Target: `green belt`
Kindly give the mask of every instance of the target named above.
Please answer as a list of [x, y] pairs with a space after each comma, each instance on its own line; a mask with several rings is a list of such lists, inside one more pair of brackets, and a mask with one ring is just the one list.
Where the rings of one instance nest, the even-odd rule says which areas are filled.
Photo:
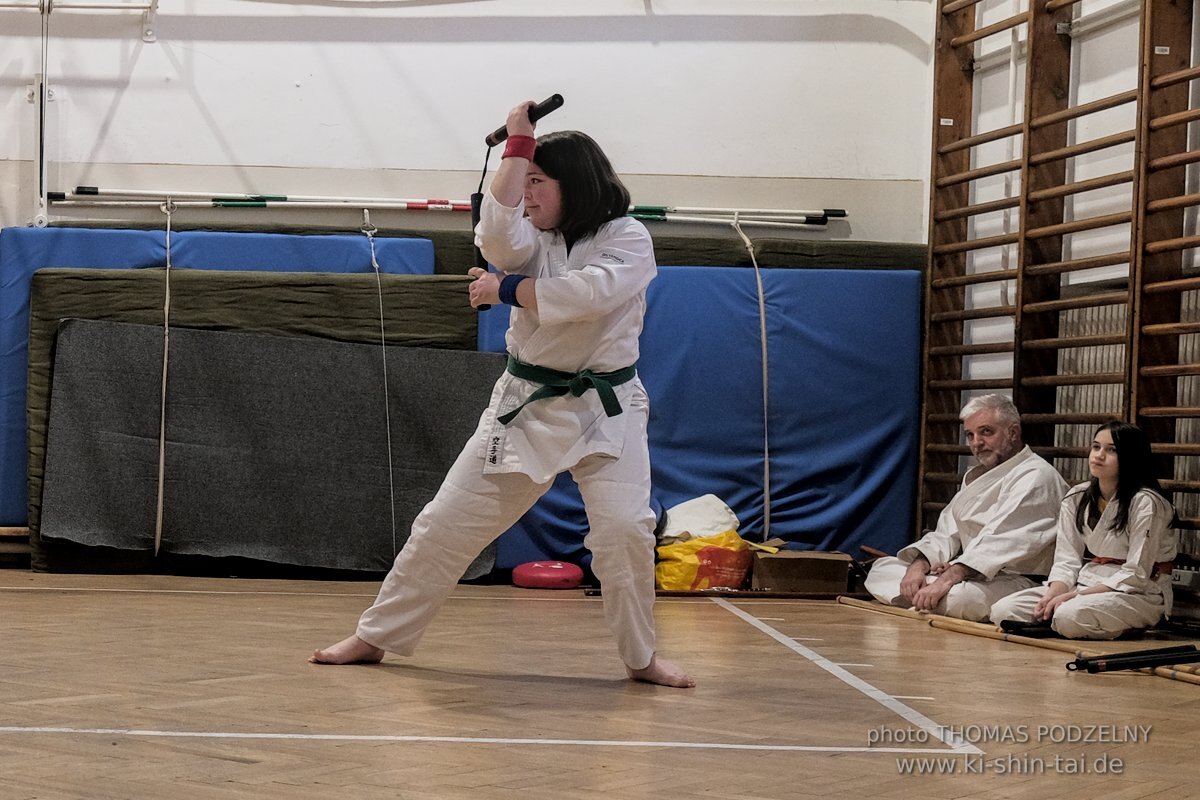
[[599, 394], [603, 408], [609, 417], [623, 413], [613, 387], [628, 382], [636, 376], [636, 367], [632, 365], [612, 372], [595, 372], [586, 369], [576, 373], [564, 372], [526, 363], [508, 355], [507, 371], [518, 378], [541, 384], [519, 407], [497, 418], [503, 424], [510, 423], [526, 405], [539, 400], [569, 394], [578, 397], [590, 389], [595, 389]]

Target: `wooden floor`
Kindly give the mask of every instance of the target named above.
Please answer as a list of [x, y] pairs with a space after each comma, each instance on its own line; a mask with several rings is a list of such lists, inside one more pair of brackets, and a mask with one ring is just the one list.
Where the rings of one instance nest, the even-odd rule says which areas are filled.
[[459, 586], [412, 660], [389, 656], [379, 667], [327, 667], [306, 663], [308, 652], [347, 634], [374, 593], [375, 584], [38, 574], [0, 569], [0, 799], [95, 800], [246, 798], [453, 800], [460, 798], [671, 800], [802, 800], [806, 798], [1079, 798], [1179, 800], [1200, 797], [1196, 744], [1200, 726], [1200, 686], [1140, 673], [1083, 674], [1064, 670], [1068, 654], [936, 629], [921, 622], [831, 602], [694, 598], [659, 599], [660, 651], [689, 667], [699, 684], [690, 691], [627, 682], [603, 623], [600, 600], [579, 593]]

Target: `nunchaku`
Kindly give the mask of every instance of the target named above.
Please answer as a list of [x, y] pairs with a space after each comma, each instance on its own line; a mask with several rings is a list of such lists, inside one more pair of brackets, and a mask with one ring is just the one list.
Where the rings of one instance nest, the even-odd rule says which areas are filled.
[[1193, 645], [1179, 646], [1133, 651], [1086, 657], [1079, 657], [1065, 665], [1069, 671], [1084, 671], [1094, 673], [1143, 668], [1200, 662], [1200, 651]]
[[[528, 117], [531, 123], [535, 123], [542, 118], [561, 107], [564, 102], [563, 97], [559, 94], [553, 94], [545, 100], [531, 107], [528, 112]], [[501, 126], [486, 137], [485, 142], [490, 149], [509, 138], [506, 126]]]
[[[471, 227], [473, 232], [480, 221], [483, 185], [487, 170], [491, 149], [508, 138], [506, 125], [500, 127], [485, 137], [485, 143], [488, 148], [482, 175], [477, 192], [470, 196], [471, 214]], [[563, 97], [556, 93], [528, 109], [529, 122], [534, 123], [562, 106], [564, 102]], [[475, 266], [487, 271], [489, 265], [477, 245], [474, 249], [475, 257]], [[491, 307], [488, 303], [477, 307], [477, 311], [486, 311]]]

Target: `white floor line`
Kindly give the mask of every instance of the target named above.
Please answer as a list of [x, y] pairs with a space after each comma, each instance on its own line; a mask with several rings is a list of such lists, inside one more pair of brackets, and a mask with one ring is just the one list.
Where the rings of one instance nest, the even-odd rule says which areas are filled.
[[[191, 590], [136, 588], [64, 587], [53, 586], [21, 587], [12, 587], [0, 586], [0, 595], [5, 592], [106, 593], [157, 594], [235, 596], [240, 595], [313, 597], [376, 598], [377, 592], [373, 590], [369, 594], [264, 590], [207, 590], [195, 589]], [[514, 595], [502, 598], [491, 596], [451, 595], [447, 600], [495, 602], [499, 599], [527, 602], [561, 602], [565, 601], [596, 602], [592, 599], [573, 596], [554, 597]]]
[[750, 744], [718, 742], [644, 741], [609, 740], [425, 736], [245, 732], [178, 731], [139, 729], [0, 726], [0, 735], [9, 734], [35, 735], [39, 734], [116, 736], [140, 738], [186, 738], [254, 740], [345, 741], [413, 743], [436, 743], [596, 747], [740, 750], [747, 751], [865, 753], [888, 754], [947, 754], [945, 749], [853, 746], [815, 746], [772, 744]]
[[967, 742], [959, 735], [901, 702], [810, 649], [798, 643], [722, 598], [713, 598], [712, 601], [813, 663], [817, 666], [890, 710], [933, 737], [945, 743], [959, 753], [982, 754], [982, 750]]
[[206, 595], [270, 595], [312, 597], [376, 597], [376, 591], [369, 594], [314, 592], [247, 590], [190, 590], [84, 587], [57, 587], [53, 586], [21, 587], [10, 587], [0, 586], [0, 593], [12, 591], [19, 592], [56, 592], [156, 594]]

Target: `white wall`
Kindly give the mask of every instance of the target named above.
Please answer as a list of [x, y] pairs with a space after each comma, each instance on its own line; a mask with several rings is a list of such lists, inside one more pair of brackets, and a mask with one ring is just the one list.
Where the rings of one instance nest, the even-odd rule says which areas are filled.
[[[160, 0], [154, 43], [143, 42], [140, 12], [57, 9], [51, 15], [46, 62], [54, 99], [47, 106], [48, 189], [61, 192], [77, 185], [250, 193], [466, 198], [476, 187], [486, 149], [481, 140], [517, 101], [562, 93], [567, 104], [538, 127], [585, 129], [600, 141], [642, 204], [848, 208], [851, 220], [812, 236], [924, 242], [934, 15], [932, 0], [439, 0]], [[41, 68], [41, 16], [34, 10], [0, 9], [0, 224], [27, 224], [37, 211], [37, 107], [25, 97]], [[225, 219], [291, 221], [298, 217], [273, 212], [207, 212]], [[134, 217], [137, 212], [51, 209], [51, 217]]]

